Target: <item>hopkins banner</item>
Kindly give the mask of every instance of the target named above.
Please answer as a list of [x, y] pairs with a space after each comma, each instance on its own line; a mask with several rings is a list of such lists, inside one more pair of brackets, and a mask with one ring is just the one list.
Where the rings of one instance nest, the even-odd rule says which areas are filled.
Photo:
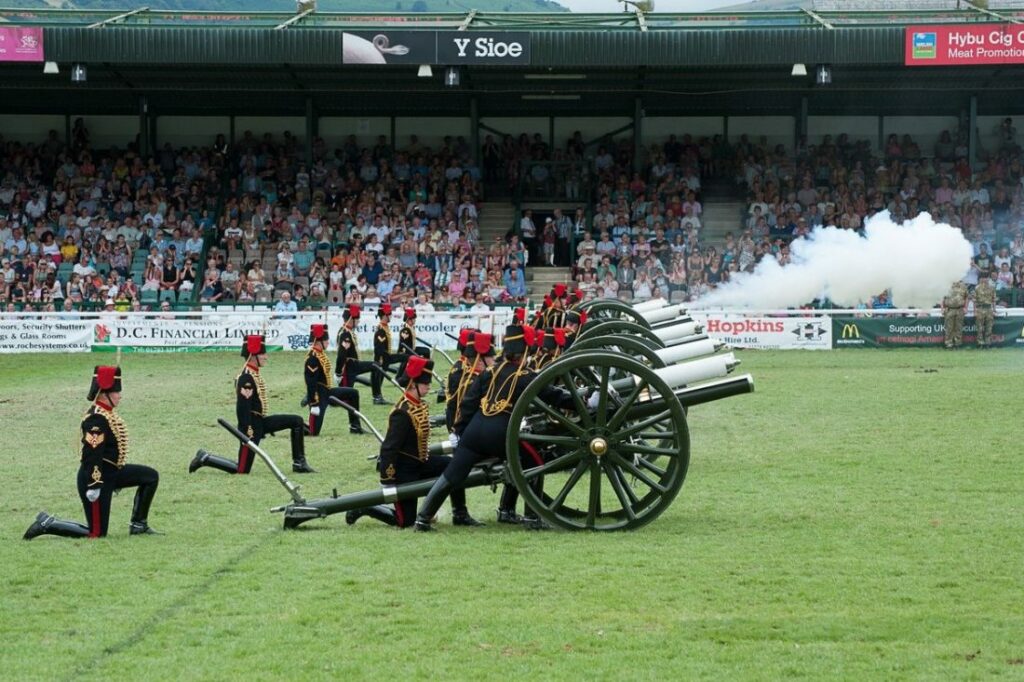
[[459, 65], [464, 64], [529, 65], [531, 59], [530, 36], [527, 32], [442, 31], [381, 30], [377, 31], [347, 32], [343, 33], [343, 64], [376, 65], [395, 65], [399, 64], [420, 65]]
[[0, 27], [0, 62], [44, 62], [43, 41], [43, 29], [38, 27]]
[[905, 28], [905, 66], [975, 65], [1024, 63], [1024, 26], [1017, 24], [949, 24], [945, 25], [913, 26]]
[[705, 327], [705, 332], [712, 338], [737, 348], [770, 350], [785, 349], [827, 350], [832, 348], [831, 336], [832, 329], [828, 316], [807, 318], [765, 317], [749, 317], [733, 314], [706, 314], [695, 310], [692, 314], [693, 318]]
[[[937, 317], [882, 317], [878, 318], [856, 317], [832, 317], [832, 337], [835, 348], [886, 348], [909, 347], [940, 347], [944, 345], [945, 327], [943, 318]], [[993, 324], [992, 347], [1013, 347], [1024, 348], [1024, 317], [996, 317]], [[974, 317], [967, 317], [964, 323], [962, 339], [965, 345], [976, 345], [976, 329]]]

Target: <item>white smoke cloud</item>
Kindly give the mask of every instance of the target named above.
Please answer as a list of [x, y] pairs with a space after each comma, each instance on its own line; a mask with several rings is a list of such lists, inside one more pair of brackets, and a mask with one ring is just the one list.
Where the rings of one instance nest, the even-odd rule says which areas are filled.
[[887, 289], [891, 290], [893, 303], [898, 307], [930, 307], [940, 301], [952, 283], [967, 274], [973, 254], [972, 246], [957, 228], [934, 222], [929, 214], [923, 214], [900, 225], [893, 223], [887, 211], [866, 219], [863, 237], [851, 230], [828, 227], [815, 229], [809, 236], [792, 241], [790, 263], [781, 267], [774, 257], [765, 257], [752, 273], [741, 273], [726, 284], [690, 305], [694, 308], [728, 308], [779, 309], [801, 305], [824, 295], [837, 306], [854, 307]]

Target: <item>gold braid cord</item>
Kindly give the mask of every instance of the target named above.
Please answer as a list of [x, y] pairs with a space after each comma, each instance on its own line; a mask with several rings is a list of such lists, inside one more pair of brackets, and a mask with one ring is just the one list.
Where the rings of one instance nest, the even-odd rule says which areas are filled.
[[324, 370], [325, 379], [329, 380], [332, 370], [332, 365], [330, 359], [323, 350], [316, 349], [312, 349], [311, 353], [315, 356], [322, 366]]
[[384, 334], [386, 338], [386, 342], [388, 351], [390, 353], [392, 346], [392, 336], [390, 328], [387, 324], [380, 324], [379, 328]]
[[394, 409], [399, 410], [404, 410], [408, 415], [416, 433], [418, 452], [414, 454], [410, 453], [401, 453], [411, 456], [420, 461], [426, 461], [429, 456], [428, 452], [430, 431], [429, 414], [429, 408], [426, 402], [415, 402], [403, 396]]
[[499, 386], [498, 379], [506, 364], [510, 364], [508, 360], [503, 360], [500, 366], [495, 369], [487, 390], [481, 401], [481, 412], [488, 417], [496, 416], [511, 409], [512, 405], [512, 395], [517, 385], [519, 378], [525, 373], [524, 369], [525, 355], [513, 373]]
[[95, 412], [106, 419], [111, 430], [114, 435], [118, 451], [118, 457], [115, 464], [119, 469], [123, 467], [127, 461], [128, 447], [128, 437], [127, 428], [123, 419], [117, 413], [112, 410], [106, 410], [97, 403]]
[[470, 365], [466, 362], [454, 395], [455, 405], [454, 421], [458, 422], [461, 415], [461, 404], [464, 397], [470, 386], [479, 374], [473, 370], [473, 366]]

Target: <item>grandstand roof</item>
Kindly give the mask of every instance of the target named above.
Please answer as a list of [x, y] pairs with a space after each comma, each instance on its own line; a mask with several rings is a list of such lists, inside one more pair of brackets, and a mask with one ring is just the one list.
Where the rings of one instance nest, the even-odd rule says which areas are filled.
[[916, 24], [1010, 21], [1024, 21], [1024, 9], [985, 10], [963, 2], [959, 8], [894, 10], [667, 13], [624, 12], [613, 14], [541, 13], [489, 13], [481, 12], [426, 14], [221, 12], [155, 11], [142, 8], [126, 12], [46, 9], [0, 9], [0, 21], [7, 25], [43, 26], [47, 59], [131, 63], [250, 63], [254, 61], [316, 65], [338, 64], [344, 30], [406, 30], [527, 31], [532, 37], [532, 66], [753, 65], [811, 62], [903, 64], [903, 27]]
[[[364, 115], [376, 113], [466, 115], [471, 97], [477, 97], [481, 115], [583, 114], [632, 116], [636, 97], [649, 115], [744, 113], [762, 115], [789, 113], [807, 96], [814, 112], [840, 114], [960, 112], [971, 94], [979, 95], [979, 110], [1014, 113], [1024, 106], [1017, 92], [1024, 67], [1009, 65], [908, 69], [904, 64], [905, 27], [918, 24], [1024, 22], [1024, 7], [985, 11], [961, 0], [955, 8], [894, 10], [755, 12], [572, 14], [563, 13], [369, 14], [151, 11], [109, 12], [42, 9], [0, 10], [0, 23], [43, 26], [46, 60], [89, 65], [88, 85], [71, 85], [66, 75], [43, 76], [38, 64], [0, 64], [5, 111], [137, 113], [135, 95], [145, 94], [154, 110], [169, 113], [223, 113], [244, 110], [253, 113], [304, 116], [309, 97], [317, 111]], [[342, 33], [368, 29], [412, 31], [448, 30], [528, 32], [531, 41], [529, 66], [468, 66], [460, 90], [445, 89], [438, 78], [416, 78], [416, 67], [342, 65]], [[825, 90], [790, 76], [790, 67], [796, 62], [833, 65], [833, 85]]]

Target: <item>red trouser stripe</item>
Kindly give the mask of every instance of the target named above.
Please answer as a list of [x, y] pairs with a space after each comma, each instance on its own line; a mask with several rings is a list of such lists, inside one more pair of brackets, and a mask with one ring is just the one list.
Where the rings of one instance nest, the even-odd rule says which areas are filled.
[[520, 441], [520, 446], [526, 450], [526, 451], [531, 457], [535, 462], [538, 467], [544, 464], [542, 456], [538, 453], [536, 449], [528, 442], [524, 441]]
[[311, 436], [316, 436], [315, 425], [315, 417], [312, 412], [309, 415], [308, 424], [309, 432]]
[[400, 528], [405, 526], [403, 513], [401, 503], [396, 501], [394, 504], [397, 522]]
[[102, 529], [101, 522], [101, 514], [100, 501], [97, 499], [91, 503], [91, 516], [92, 518], [89, 538], [95, 538], [99, 537]]
[[243, 445], [239, 453], [238, 474], [243, 474], [247, 473], [246, 468], [249, 454], [247, 446]]

